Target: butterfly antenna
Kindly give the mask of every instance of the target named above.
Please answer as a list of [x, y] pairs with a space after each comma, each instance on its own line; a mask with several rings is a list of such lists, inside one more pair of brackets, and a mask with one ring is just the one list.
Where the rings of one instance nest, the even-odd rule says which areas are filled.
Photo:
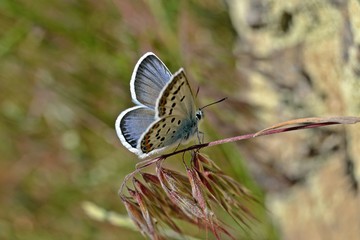
[[201, 110], [212, 105], [219, 103], [227, 99], [227, 97], [225, 97], [219, 100], [206, 105], [200, 108], [200, 110]]
[[197, 89], [195, 96], [195, 100], [197, 98], [200, 88], [200, 86], [198, 86]]

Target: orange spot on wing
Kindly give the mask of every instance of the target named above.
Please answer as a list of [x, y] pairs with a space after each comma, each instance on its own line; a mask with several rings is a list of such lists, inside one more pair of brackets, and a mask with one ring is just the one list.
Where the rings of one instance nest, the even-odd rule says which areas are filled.
[[142, 148], [146, 150], [143, 152], [147, 153], [151, 151], [153, 146], [154, 145], [150, 143], [150, 136], [148, 135], [146, 135], [142, 143], [142, 146], [145, 148]]

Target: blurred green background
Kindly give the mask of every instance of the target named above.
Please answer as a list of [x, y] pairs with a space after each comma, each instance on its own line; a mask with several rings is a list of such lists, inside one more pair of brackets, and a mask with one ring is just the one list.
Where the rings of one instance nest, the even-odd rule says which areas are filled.
[[[173, 72], [183, 66], [187, 70], [193, 89], [200, 85], [199, 104], [205, 104], [222, 97], [232, 91], [231, 82], [235, 66], [231, 53], [235, 38], [224, 3], [213, 1], [95, 1], [87, 0], [71, 1], [49, 0], [27, 1], [1, 0], [0, 5], [0, 155], [0, 239], [143, 239], [139, 233], [127, 228], [114, 226], [108, 222], [92, 220], [83, 210], [83, 203], [89, 201], [104, 209], [126, 215], [124, 208], [117, 195], [117, 191], [125, 175], [133, 170], [138, 159], [122, 147], [114, 131], [114, 122], [119, 112], [133, 105], [130, 98], [129, 83], [133, 68], [139, 57], [147, 51], [154, 51]], [[250, 186], [254, 186], [244, 170], [237, 150], [228, 147], [227, 151], [220, 147], [213, 151], [213, 159], [219, 159], [224, 171], [230, 175]], [[219, 138], [220, 120], [216, 120], [223, 105], [211, 109], [206, 114], [207, 119], [214, 119], [203, 124], [207, 140]], [[232, 165], [225, 157], [231, 153], [235, 157]], [[259, 224], [259, 228], [272, 232], [271, 227]]]

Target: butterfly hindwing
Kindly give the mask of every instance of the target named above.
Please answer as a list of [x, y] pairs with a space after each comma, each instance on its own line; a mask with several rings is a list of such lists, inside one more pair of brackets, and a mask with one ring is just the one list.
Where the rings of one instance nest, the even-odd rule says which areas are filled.
[[165, 86], [170, 80], [172, 76], [171, 72], [168, 69], [160, 59], [154, 54], [149, 52], [144, 55], [137, 63], [134, 69], [131, 80], [130, 85], [132, 98], [135, 103], [139, 105], [144, 105], [152, 109], [156, 109], [156, 102], [161, 92]]
[[170, 81], [163, 90], [160, 95], [160, 97], [157, 102], [157, 113], [158, 117], [173, 115], [177, 115], [187, 117], [194, 115], [196, 109], [195, 108], [194, 100], [191, 89], [186, 77], [184, 70], [180, 69], [179, 71], [175, 73]]
[[123, 145], [131, 151], [135, 153], [139, 152], [137, 148], [138, 143], [140, 138], [143, 134], [155, 120], [154, 111], [145, 107], [141, 106], [135, 106], [137, 107], [130, 108], [122, 112], [117, 119], [115, 125], [116, 131]]
[[144, 153], [148, 153], [156, 149], [160, 149], [177, 143], [185, 138], [183, 134], [187, 134], [183, 130], [184, 126], [186, 126], [186, 122], [179, 116], [172, 115], [174, 116], [169, 116], [162, 118], [158, 120], [153, 124], [152, 124], [146, 132], [141, 138], [141, 142], [139, 142], [138, 148]]

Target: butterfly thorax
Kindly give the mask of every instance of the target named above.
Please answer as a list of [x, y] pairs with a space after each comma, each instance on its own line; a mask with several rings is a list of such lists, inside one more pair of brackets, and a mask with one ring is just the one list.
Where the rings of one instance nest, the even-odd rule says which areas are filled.
[[183, 123], [180, 127], [181, 130], [178, 132], [183, 136], [178, 136], [185, 141], [182, 143], [184, 143], [196, 134], [197, 134], [199, 130], [198, 129], [199, 123], [203, 118], [203, 113], [200, 109], [196, 111], [194, 117], [188, 118], [190, 119], [183, 122]]

